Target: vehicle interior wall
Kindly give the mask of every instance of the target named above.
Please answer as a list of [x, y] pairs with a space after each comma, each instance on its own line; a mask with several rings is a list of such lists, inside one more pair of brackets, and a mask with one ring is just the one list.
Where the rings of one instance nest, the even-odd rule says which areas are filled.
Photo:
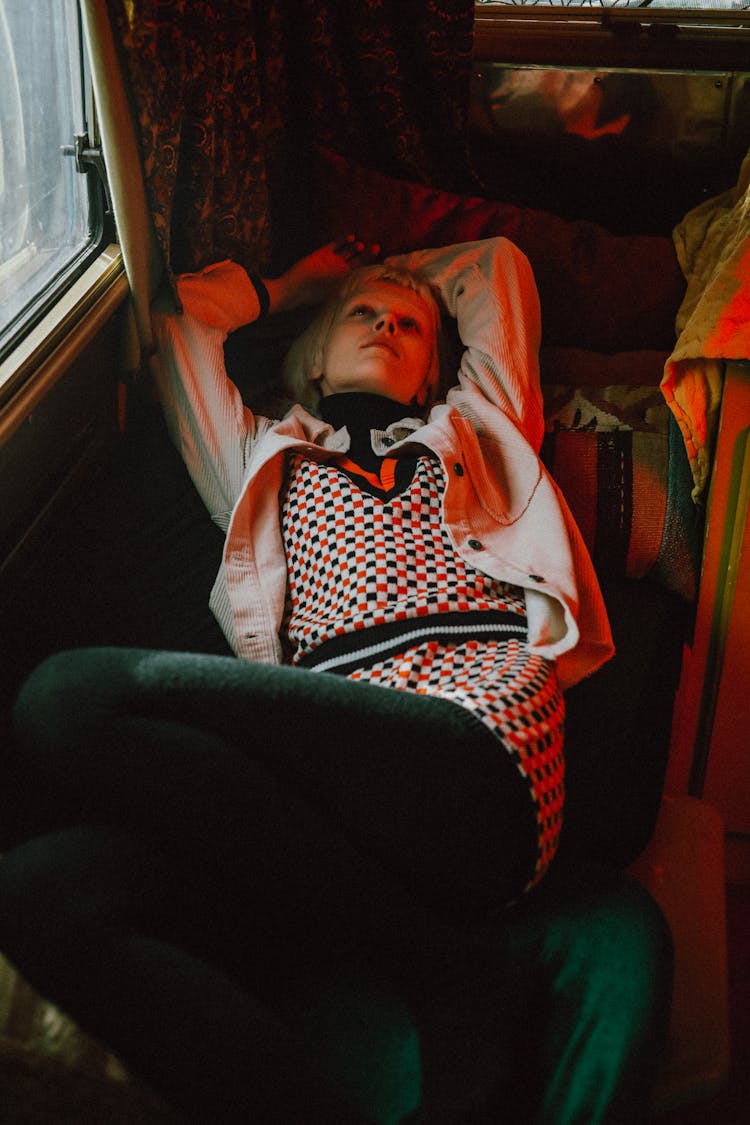
[[[65, 613], [66, 589], [79, 571], [79, 562], [60, 555], [60, 537], [69, 529], [80, 526], [80, 514], [95, 478], [109, 465], [117, 440], [117, 391], [121, 320], [116, 315], [104, 326], [63, 375], [5, 439], [0, 447], [0, 717], [0, 739], [7, 734], [5, 726], [11, 701], [23, 675], [55, 645], [58, 626]], [[106, 571], [90, 574], [87, 591], [106, 586]], [[81, 611], [87, 612], [87, 600], [82, 589], [76, 600]], [[80, 538], [78, 558], [83, 557], [87, 547], [86, 536]]]

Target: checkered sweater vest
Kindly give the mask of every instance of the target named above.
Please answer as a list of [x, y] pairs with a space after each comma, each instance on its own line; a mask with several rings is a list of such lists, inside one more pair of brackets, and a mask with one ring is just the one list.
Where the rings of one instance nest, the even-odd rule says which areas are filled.
[[457, 553], [440, 519], [443, 482], [440, 464], [425, 455], [414, 463], [385, 459], [377, 476], [344, 459], [336, 463], [320, 463], [297, 454], [292, 460], [281, 516], [289, 578], [285, 631], [294, 653], [293, 663], [400, 690], [442, 697], [470, 710], [491, 730], [527, 780], [538, 826], [538, 856], [533, 883], [544, 873], [556, 849], [562, 821], [563, 789], [563, 705], [553, 666], [527, 649], [524, 591], [472, 568]]

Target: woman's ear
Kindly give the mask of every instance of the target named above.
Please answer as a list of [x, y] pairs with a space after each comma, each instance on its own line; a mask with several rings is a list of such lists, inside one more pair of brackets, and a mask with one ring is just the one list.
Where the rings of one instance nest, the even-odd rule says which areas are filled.
[[321, 344], [320, 339], [316, 339], [307, 356], [307, 368], [306, 373], [308, 381], [315, 383], [320, 383], [324, 376], [324, 350]]

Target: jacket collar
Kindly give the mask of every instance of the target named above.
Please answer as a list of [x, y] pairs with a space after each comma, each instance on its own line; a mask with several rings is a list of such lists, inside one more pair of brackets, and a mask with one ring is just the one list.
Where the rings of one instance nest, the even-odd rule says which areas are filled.
[[[330, 423], [313, 415], [302, 406], [296, 404], [274, 428], [278, 434], [313, 443], [331, 452], [348, 452], [351, 443], [350, 434], [346, 424], [336, 428]], [[373, 450], [380, 455], [384, 455], [391, 451], [394, 445], [407, 439], [425, 425], [422, 419], [406, 417], [390, 423], [385, 429], [373, 428], [372, 433]]]

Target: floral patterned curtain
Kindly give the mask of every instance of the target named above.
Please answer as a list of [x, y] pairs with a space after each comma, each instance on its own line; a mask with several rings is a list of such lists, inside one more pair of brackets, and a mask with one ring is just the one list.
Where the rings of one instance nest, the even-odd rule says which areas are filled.
[[146, 184], [156, 232], [170, 272], [196, 268], [224, 256], [255, 269], [266, 267], [284, 233], [278, 229], [287, 206], [300, 217], [305, 211], [305, 163], [311, 143], [321, 143], [380, 171], [450, 189], [466, 164], [464, 146], [472, 46], [473, 0], [107, 0], [138, 130]]

